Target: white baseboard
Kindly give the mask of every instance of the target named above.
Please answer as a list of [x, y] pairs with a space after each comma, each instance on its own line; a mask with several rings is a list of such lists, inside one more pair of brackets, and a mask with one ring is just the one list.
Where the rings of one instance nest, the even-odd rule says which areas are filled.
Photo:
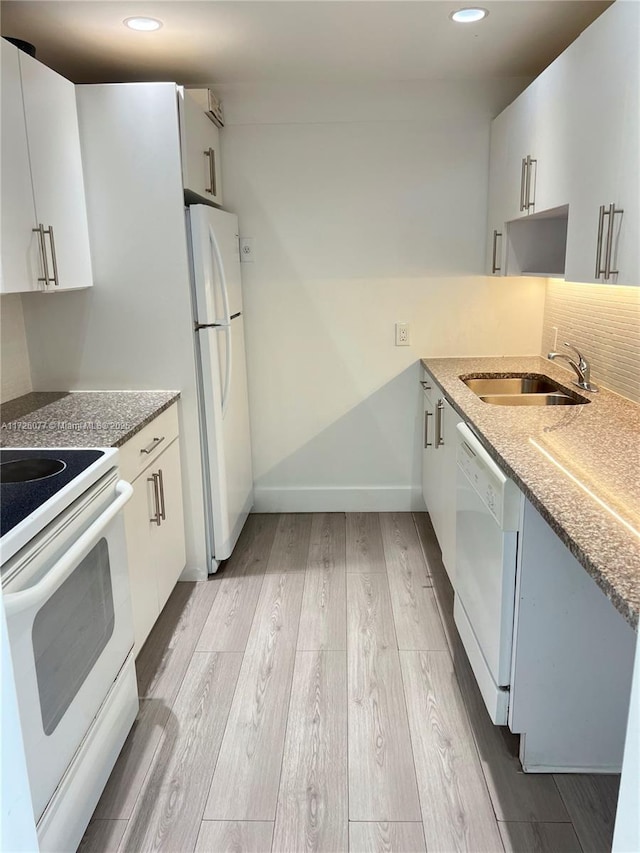
[[255, 505], [252, 511], [269, 513], [282, 512], [385, 512], [426, 511], [420, 486], [394, 486], [296, 487], [264, 487], [256, 486], [254, 490]]

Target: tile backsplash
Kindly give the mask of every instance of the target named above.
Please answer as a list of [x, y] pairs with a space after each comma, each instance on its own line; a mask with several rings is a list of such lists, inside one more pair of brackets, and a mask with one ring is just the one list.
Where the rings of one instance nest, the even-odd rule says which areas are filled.
[[555, 327], [557, 328], [557, 349], [563, 351], [563, 341], [569, 341], [582, 351], [592, 366], [592, 380], [630, 399], [640, 403], [640, 287], [579, 284], [550, 280], [547, 285], [542, 336], [542, 355], [554, 349]]
[[4, 402], [30, 392], [32, 388], [30, 367], [21, 298], [21, 294], [4, 294], [0, 298], [0, 402]]

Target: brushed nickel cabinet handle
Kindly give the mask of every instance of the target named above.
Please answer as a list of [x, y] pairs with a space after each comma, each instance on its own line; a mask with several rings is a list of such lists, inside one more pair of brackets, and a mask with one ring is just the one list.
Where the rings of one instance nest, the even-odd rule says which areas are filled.
[[605, 280], [609, 280], [612, 275], [618, 274], [618, 270], [611, 269], [613, 247], [615, 216], [617, 214], [623, 214], [623, 209], [615, 209], [615, 203], [611, 203], [609, 207], [608, 215], [609, 217], [607, 235], [605, 257], [605, 269], [604, 274]]
[[44, 234], [49, 234], [53, 269], [53, 275], [52, 280], [55, 287], [59, 286], [59, 279], [57, 261], [56, 255], [54, 234], [52, 225], [49, 225], [49, 229], [44, 229]]
[[442, 414], [444, 410], [444, 400], [439, 398], [436, 408], [436, 447], [444, 446], [443, 419]]
[[429, 442], [428, 437], [428, 425], [429, 421], [428, 420], [433, 414], [425, 409], [424, 426], [424, 447], [425, 449], [432, 446], [432, 442]]
[[519, 208], [521, 212], [525, 210], [525, 198], [526, 190], [525, 192], [527, 169], [527, 158], [523, 158], [521, 168], [521, 176], [520, 199], [520, 206]]
[[605, 206], [601, 205], [599, 209], [598, 231], [597, 240], [596, 257], [595, 274], [595, 278], [599, 278], [604, 274], [604, 270], [602, 268], [602, 249], [604, 225]]
[[[618, 270], [611, 269], [612, 262], [615, 218], [616, 214], [624, 214], [624, 209], [615, 209], [615, 203], [611, 203], [607, 209], [604, 205], [600, 206], [599, 211], [598, 232], [597, 241], [596, 256], [595, 277], [608, 281], [612, 275], [618, 274]], [[608, 217], [606, 239], [603, 239], [604, 235], [604, 223], [605, 217]], [[603, 246], [604, 248], [604, 267], [602, 262]]]
[[529, 155], [527, 155], [525, 162], [526, 166], [525, 171], [525, 198], [524, 209], [527, 213], [531, 207], [535, 207], [535, 196], [533, 202], [531, 199], [531, 177], [532, 173], [531, 166], [535, 163], [537, 167], [537, 160]]
[[43, 271], [43, 277], [38, 277], [37, 281], [44, 283], [44, 287], [48, 287], [51, 280], [49, 273], [48, 261], [45, 240], [45, 229], [43, 224], [39, 223], [38, 227], [32, 229], [33, 232], [38, 233], [39, 244]]
[[153, 486], [154, 495], [155, 513], [149, 520], [159, 526], [161, 525], [162, 516], [161, 515], [160, 505], [159, 482], [158, 474], [152, 473], [151, 477], [147, 477], [147, 482], [151, 482]]
[[215, 150], [211, 146], [208, 150], [204, 151], [205, 156], [209, 158], [209, 179], [210, 183], [209, 187], [205, 188], [205, 191], [215, 196], [217, 195], [215, 160]]
[[494, 274], [501, 271], [501, 267], [497, 265], [497, 241], [498, 237], [502, 238], [502, 232], [495, 230], [493, 232], [492, 264], [492, 274]]
[[160, 508], [159, 512], [162, 520], [166, 520], [165, 496], [164, 491], [164, 485], [163, 474], [162, 469], [158, 469], [159, 490], [160, 500]]
[[431, 386], [428, 382], [424, 380], [420, 380], [420, 383], [421, 385], [424, 390], [431, 390]]
[[165, 436], [160, 437], [154, 437], [151, 443], [146, 447], [141, 449], [139, 453], [147, 454], [151, 454], [155, 450], [157, 446], [165, 440]]

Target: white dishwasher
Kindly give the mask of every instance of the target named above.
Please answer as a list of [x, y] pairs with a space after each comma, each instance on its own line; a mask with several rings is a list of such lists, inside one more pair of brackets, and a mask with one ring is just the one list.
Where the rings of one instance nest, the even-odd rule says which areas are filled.
[[507, 725], [513, 632], [518, 531], [523, 497], [517, 486], [505, 476], [466, 424], [457, 424], [456, 541], [454, 619], [485, 703], [494, 724]]

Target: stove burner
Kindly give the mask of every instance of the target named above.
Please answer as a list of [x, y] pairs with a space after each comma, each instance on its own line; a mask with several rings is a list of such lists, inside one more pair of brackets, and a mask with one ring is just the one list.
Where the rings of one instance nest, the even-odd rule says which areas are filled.
[[[4, 449], [0, 450], [0, 537], [3, 537], [31, 515], [37, 513], [38, 509], [61, 492], [95, 462], [105, 455], [104, 450], [71, 448], [38, 448]], [[40, 529], [35, 524], [33, 536]]]
[[65, 462], [59, 459], [37, 458], [24, 458], [0, 464], [0, 483], [25, 483], [44, 479], [60, 473], [67, 467]]

